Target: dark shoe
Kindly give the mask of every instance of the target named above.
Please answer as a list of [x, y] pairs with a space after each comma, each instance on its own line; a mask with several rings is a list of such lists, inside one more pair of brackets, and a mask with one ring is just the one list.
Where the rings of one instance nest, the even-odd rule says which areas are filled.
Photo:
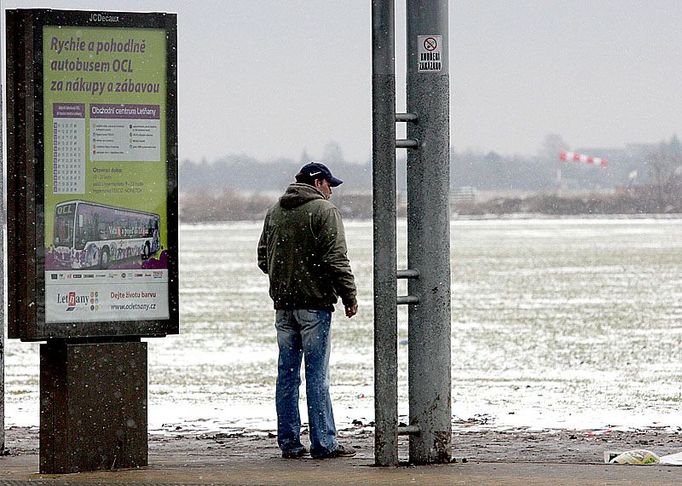
[[338, 444], [337, 448], [333, 451], [326, 455], [315, 457], [321, 459], [331, 458], [346, 457], [352, 457], [356, 455], [356, 451], [352, 448], [347, 448], [340, 444]]
[[304, 446], [303, 448], [285, 451], [282, 452], [282, 458], [289, 459], [293, 459], [300, 458], [303, 456], [308, 452]]

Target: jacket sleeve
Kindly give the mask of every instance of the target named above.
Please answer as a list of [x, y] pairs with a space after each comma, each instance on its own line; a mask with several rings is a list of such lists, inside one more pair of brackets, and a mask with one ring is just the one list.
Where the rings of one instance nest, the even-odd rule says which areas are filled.
[[336, 292], [340, 297], [345, 307], [357, 304], [355, 283], [349, 260], [347, 256], [347, 248], [344, 227], [339, 210], [334, 206], [323, 212], [323, 220], [319, 237], [320, 247], [320, 256], [326, 272], [329, 276]]
[[268, 273], [267, 246], [267, 229], [269, 218], [269, 212], [265, 219], [262, 232], [258, 243], [257, 252], [258, 266], [264, 273]]

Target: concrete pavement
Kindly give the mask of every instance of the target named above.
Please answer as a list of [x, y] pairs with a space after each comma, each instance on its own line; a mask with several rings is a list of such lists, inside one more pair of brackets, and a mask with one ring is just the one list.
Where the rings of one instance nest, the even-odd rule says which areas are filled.
[[192, 453], [158, 454], [150, 451], [149, 466], [137, 469], [80, 473], [54, 476], [38, 474], [38, 455], [30, 453], [0, 457], [0, 486], [34, 485], [139, 484], [289, 485], [391, 485], [414, 484], [437, 485], [502, 485], [519, 486], [542, 485], [600, 486], [621, 484], [634, 485], [682, 485], [682, 467], [658, 466], [620, 466], [600, 464], [583, 464], [472, 462], [416, 467], [382, 468], [374, 467], [372, 457], [367, 454], [360, 454], [356, 457], [330, 460], [316, 460], [309, 458], [294, 460], [281, 459], [273, 450], [265, 450], [261, 456], [257, 451], [246, 454], [209, 455]]

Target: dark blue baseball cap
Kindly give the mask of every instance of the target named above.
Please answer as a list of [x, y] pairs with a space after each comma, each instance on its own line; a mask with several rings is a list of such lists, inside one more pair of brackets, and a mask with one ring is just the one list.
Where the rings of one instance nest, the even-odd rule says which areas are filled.
[[320, 178], [327, 180], [330, 186], [335, 187], [343, 183], [343, 181], [334, 177], [329, 169], [324, 164], [316, 162], [305, 164], [296, 176], [296, 180], [299, 182], [304, 182], [308, 183]]

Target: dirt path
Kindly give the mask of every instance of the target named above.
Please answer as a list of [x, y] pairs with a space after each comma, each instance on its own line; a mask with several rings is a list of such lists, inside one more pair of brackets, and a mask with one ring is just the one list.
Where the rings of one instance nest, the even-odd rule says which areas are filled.
[[[453, 434], [453, 456], [457, 461], [465, 460], [471, 462], [533, 462], [579, 464], [602, 463], [604, 451], [620, 451], [632, 449], [647, 449], [661, 455], [682, 451], [682, 433], [651, 429], [636, 431], [601, 430], [597, 431], [550, 430], [541, 432], [522, 429], [500, 431], [495, 430], [456, 428]], [[150, 433], [149, 438], [150, 457], [185, 453], [191, 456], [251, 456], [255, 454], [278, 456], [275, 434], [269, 431], [234, 428], [218, 432], [200, 432], [178, 429], [162, 433]], [[38, 455], [38, 428], [11, 427], [6, 432], [6, 445], [11, 455]], [[358, 424], [339, 431], [340, 441], [356, 448], [359, 457], [373, 459], [373, 427]], [[400, 459], [407, 459], [407, 438], [400, 437]], [[308, 440], [304, 434], [304, 443]]]

